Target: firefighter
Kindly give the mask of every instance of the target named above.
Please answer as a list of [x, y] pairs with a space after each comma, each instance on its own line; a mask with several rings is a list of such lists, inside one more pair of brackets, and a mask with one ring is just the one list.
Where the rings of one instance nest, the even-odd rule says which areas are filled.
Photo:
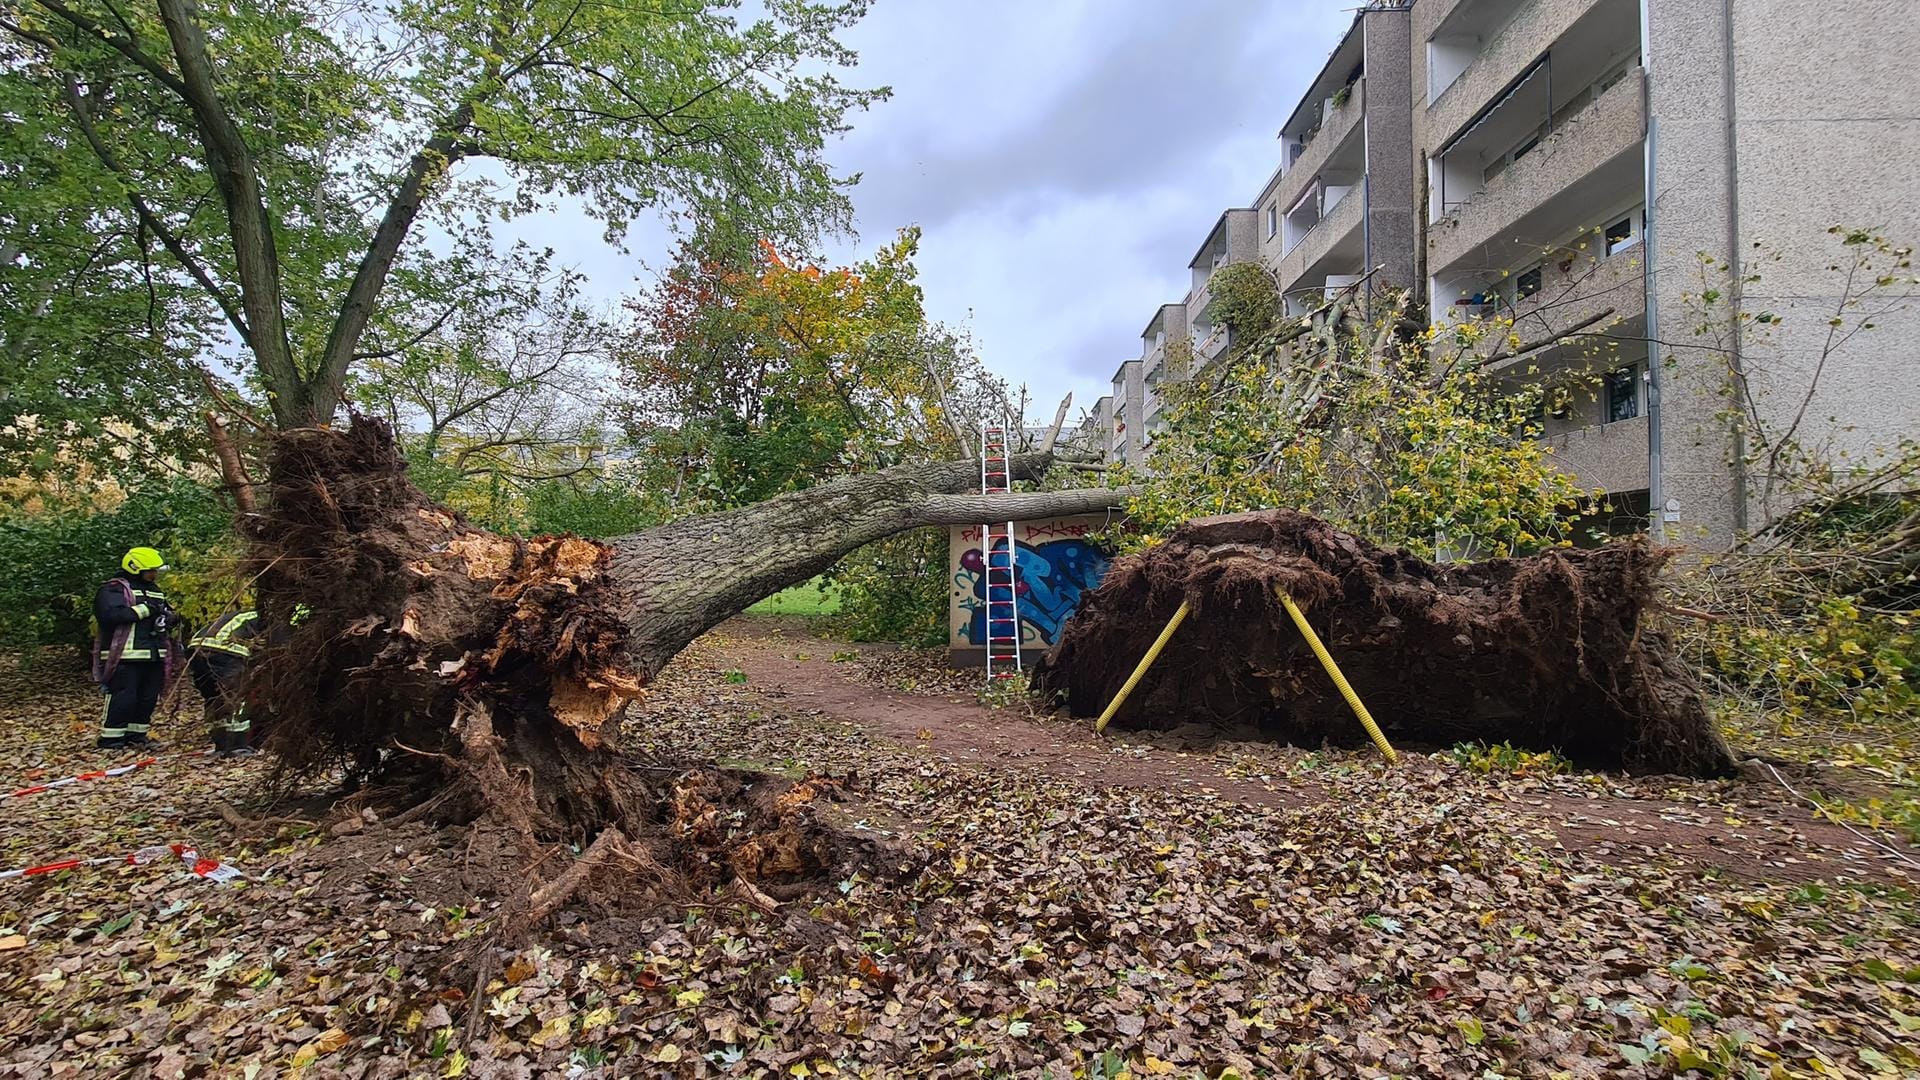
[[246, 661], [250, 654], [249, 642], [259, 631], [257, 611], [247, 610], [223, 616], [189, 641], [190, 657], [187, 672], [204, 701], [214, 747], [219, 757], [250, 756], [257, 752], [248, 744], [251, 721], [247, 713], [241, 683]]
[[179, 621], [156, 582], [159, 573], [167, 569], [163, 556], [151, 547], [134, 547], [121, 560], [122, 571], [108, 579], [97, 592], [94, 607], [97, 626], [92, 673], [107, 695], [97, 746], [104, 748], [153, 746], [148, 734], [152, 715], [170, 675], [175, 649], [169, 634]]

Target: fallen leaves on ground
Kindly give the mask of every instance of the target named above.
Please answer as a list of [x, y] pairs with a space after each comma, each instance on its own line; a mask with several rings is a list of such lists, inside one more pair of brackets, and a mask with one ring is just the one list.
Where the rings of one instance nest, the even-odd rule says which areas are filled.
[[[1879, 868], [1823, 863], [1823, 875], [1738, 876], [1638, 855], [1624, 824], [1613, 848], [1568, 850], [1541, 821], [1540, 799], [1590, 807], [1600, 821], [1643, 792], [1703, 816], [1740, 814], [1727, 788], [1677, 781], [1477, 776], [1442, 761], [1392, 771], [1362, 754], [1219, 745], [1204, 755], [1221, 769], [1286, 787], [1310, 773], [1317, 795], [1297, 810], [1243, 805], [1204, 791], [1111, 785], [1002, 763], [958, 764], [829, 716], [792, 710], [759, 686], [727, 681], [726, 639], [713, 638], [669, 670], [629, 729], [633, 748], [859, 776], [846, 827], [909, 840], [927, 861], [917, 877], [860, 874], [770, 912], [731, 893], [673, 910], [639, 904], [568, 910], [522, 943], [495, 944], [492, 923], [524, 869], [510, 840], [485, 833], [378, 825], [341, 840], [296, 825], [245, 843], [220, 824], [215, 799], [246, 800], [265, 768], [163, 768], [0, 805], [0, 847], [13, 862], [78, 847], [115, 851], [189, 836], [253, 876], [239, 887], [213, 887], [165, 861], [0, 883], [0, 952], [0, 1075], [615, 1077], [625, 1075], [1207, 1077], [1276, 1075], [1653, 1076], [1694, 1069], [1705, 1075], [1894, 1076], [1920, 1071], [1920, 937], [1912, 894]], [[4, 676], [6, 777], [93, 764], [84, 691], [44, 674]], [[1142, 742], [1110, 747], [1128, 757], [1187, 753]]]

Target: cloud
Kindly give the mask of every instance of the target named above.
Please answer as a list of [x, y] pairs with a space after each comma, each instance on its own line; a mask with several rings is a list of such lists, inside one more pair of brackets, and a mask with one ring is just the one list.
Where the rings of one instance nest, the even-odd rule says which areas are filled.
[[964, 5], [882, 1], [848, 39], [863, 56], [853, 82], [892, 85], [894, 98], [855, 120], [855, 129], [831, 151], [836, 166], [864, 177], [853, 193], [862, 240], [832, 253], [851, 258], [907, 223], [923, 225], [922, 282], [934, 317], [971, 328], [990, 368], [1028, 386], [1043, 409], [1070, 390], [1081, 408], [1103, 395], [1118, 364], [1139, 354], [1139, 333], [1159, 304], [1185, 297], [1188, 262], [1223, 208], [1247, 204], [1278, 162], [1274, 134], [1351, 19], [1351, 0], [1199, 0], [1181, 5], [1090, 3], [1031, 5], [1004, 0]]
[[[1043, 411], [1071, 390], [1080, 409], [1107, 392], [1118, 364], [1139, 355], [1139, 333], [1160, 304], [1183, 299], [1189, 283], [1187, 263], [1223, 209], [1248, 203], [1277, 164], [1276, 132], [1351, 20], [1354, 0], [1190, 0], [1180, 5], [1073, 0], [1036, 4], [1014, 0], [881, 0], [846, 39], [862, 56], [849, 84], [893, 87], [894, 98], [850, 119], [854, 129], [828, 149], [836, 170], [864, 176], [853, 192], [860, 236], [833, 245], [824, 255], [843, 264], [863, 257], [905, 224], [922, 225], [921, 280], [932, 316], [971, 331], [990, 369], [1027, 386]], [[607, 301], [648, 288], [671, 255], [668, 233], [657, 222], [637, 223], [625, 254], [600, 243], [600, 224], [563, 199], [562, 207], [503, 226], [502, 235], [555, 246]]]

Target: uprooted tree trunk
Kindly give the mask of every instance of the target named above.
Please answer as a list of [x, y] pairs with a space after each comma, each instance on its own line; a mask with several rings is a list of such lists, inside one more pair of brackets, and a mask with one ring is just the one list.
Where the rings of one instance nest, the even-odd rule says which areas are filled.
[[[633, 769], [620, 752], [619, 721], [663, 664], [701, 633], [766, 595], [814, 576], [857, 547], [910, 528], [1092, 511], [1109, 506], [1124, 491], [1086, 490], [980, 496], [975, 462], [902, 466], [641, 532], [606, 545], [574, 537], [510, 538], [474, 528], [414, 488], [390, 432], [379, 422], [356, 419], [348, 430], [302, 429], [281, 434], [272, 459], [265, 512], [247, 519], [266, 623], [292, 628], [254, 664], [251, 693], [273, 716], [272, 746], [297, 771], [343, 763], [359, 774], [399, 785], [449, 820], [488, 814], [531, 845], [557, 839], [586, 844], [613, 830], [610, 842], [590, 847], [596, 861], [616, 855], [637, 866], [704, 864], [716, 879], [778, 882], [831, 868], [833, 838], [808, 820], [805, 806], [834, 787], [822, 777], [794, 784], [717, 769]], [[1052, 457], [1045, 451], [1013, 459], [1015, 479], [1037, 479]], [[555, 902], [549, 890], [530, 906], [536, 912]], [[727, 824], [736, 809], [747, 814], [743, 828]]]
[[1593, 550], [1570, 549], [1476, 563], [1435, 564], [1373, 546], [1312, 516], [1292, 511], [1268, 511], [1192, 521], [1148, 552], [1118, 560], [1033, 673], [1037, 692], [1062, 695], [1075, 715], [1098, 715], [1184, 600], [1192, 612], [1113, 721], [1124, 727], [1165, 728], [1193, 722], [1248, 730], [1302, 745], [1362, 745], [1363, 730], [1297, 631], [1274, 591], [1283, 587], [1308, 614], [1349, 680], [1392, 741], [1437, 748], [1472, 739], [1561, 752], [1585, 765], [1705, 775], [1727, 774], [1733, 762], [1694, 685], [1662, 634], [1642, 618], [1652, 604], [1658, 570], [1672, 553], [1638, 539]]

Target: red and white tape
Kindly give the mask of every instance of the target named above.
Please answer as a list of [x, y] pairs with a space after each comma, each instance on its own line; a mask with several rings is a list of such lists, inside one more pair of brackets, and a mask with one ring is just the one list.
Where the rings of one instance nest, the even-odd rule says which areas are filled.
[[27, 796], [70, 785], [125, 775], [132, 772], [152, 766], [164, 760], [187, 757], [202, 757], [214, 753], [212, 748], [144, 758], [128, 764], [105, 769], [96, 770], [59, 779], [31, 785], [0, 794], [0, 801]]
[[130, 854], [120, 856], [62, 860], [23, 868], [0, 871], [0, 879], [6, 879], [44, 875], [81, 867], [112, 864], [141, 865], [171, 855], [178, 856], [194, 876], [222, 884], [245, 878], [245, 874], [229, 864], [203, 857], [192, 846], [176, 843], [144, 847]]
[[0, 799], [18, 798], [73, 784], [120, 776], [156, 764], [160, 758], [150, 757], [126, 765], [84, 773], [21, 788], [0, 795]]

